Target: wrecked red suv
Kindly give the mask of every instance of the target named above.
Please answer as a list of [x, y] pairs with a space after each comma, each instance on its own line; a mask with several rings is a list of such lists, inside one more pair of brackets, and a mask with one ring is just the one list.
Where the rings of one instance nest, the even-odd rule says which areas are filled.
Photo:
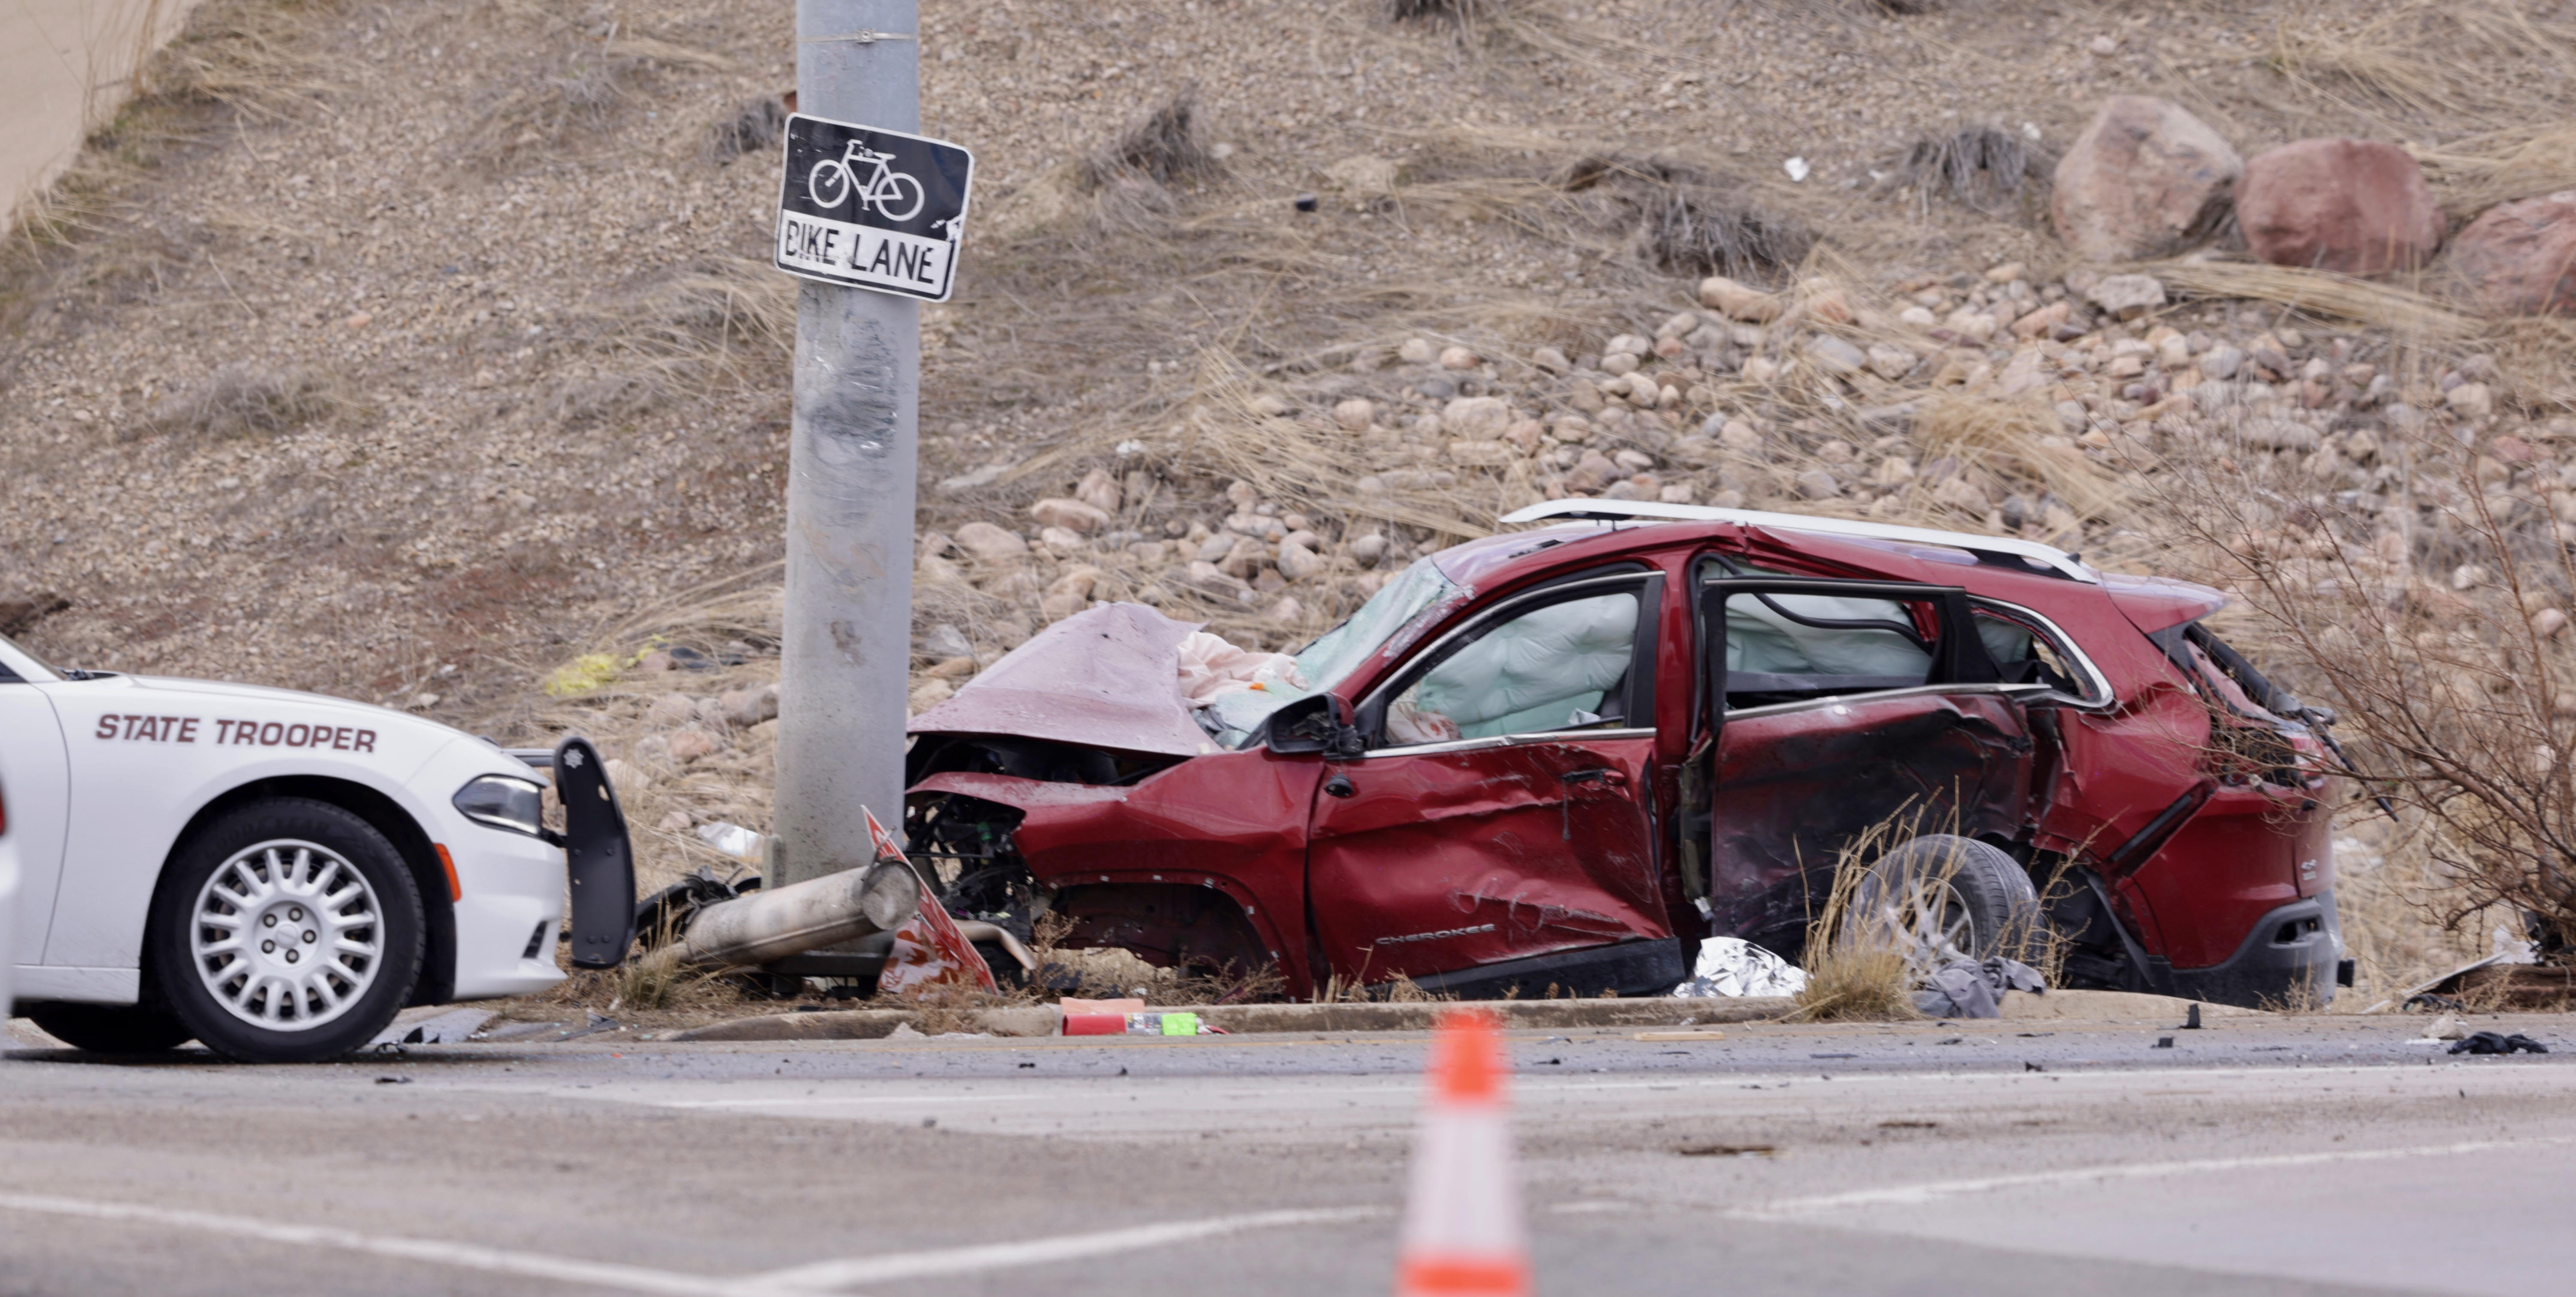
[[1506, 518], [1555, 524], [1450, 547], [1393, 576], [1355, 615], [1296, 654], [1294, 671], [1194, 706], [1177, 681], [1192, 628], [1139, 605], [1107, 605], [1056, 623], [913, 722], [909, 838], [958, 911], [1021, 922], [1048, 911], [1074, 921], [1066, 945], [1123, 947], [1160, 966], [1278, 966], [1292, 995], [1398, 978], [1461, 996], [1663, 994], [1689, 975], [1701, 939], [1736, 935], [1797, 962], [1841, 850], [1884, 821], [1971, 839], [1931, 919], [1966, 954], [1986, 953], [2036, 914], [2065, 942], [2061, 982], [2248, 1004], [2327, 1000], [2349, 973], [2335, 916], [2323, 712], [2303, 707], [2199, 623], [2224, 597], [2198, 585], [2099, 573], [2064, 552], [2029, 542], [1847, 521], [1635, 502], [1563, 499]]

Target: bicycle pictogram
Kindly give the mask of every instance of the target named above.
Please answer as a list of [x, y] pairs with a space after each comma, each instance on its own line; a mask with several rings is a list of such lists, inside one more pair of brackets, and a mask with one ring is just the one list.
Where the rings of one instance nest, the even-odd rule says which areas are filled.
[[[921, 209], [925, 191], [919, 180], [908, 174], [890, 169], [891, 154], [872, 151], [852, 139], [841, 158], [827, 158], [816, 164], [808, 176], [808, 194], [818, 208], [835, 209], [847, 202], [855, 191], [861, 209], [874, 208], [882, 219], [894, 222], [906, 221]], [[854, 163], [871, 168], [866, 183], [859, 182]]]

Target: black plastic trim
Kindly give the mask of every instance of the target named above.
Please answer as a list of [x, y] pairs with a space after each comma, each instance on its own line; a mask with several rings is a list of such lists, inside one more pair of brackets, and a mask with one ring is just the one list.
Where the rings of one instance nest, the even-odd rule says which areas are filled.
[[623, 963], [634, 941], [637, 903], [633, 855], [627, 825], [596, 748], [582, 737], [566, 737], [555, 750], [554, 770], [558, 798], [566, 812], [565, 847], [571, 894], [571, 962], [579, 968], [615, 968]]
[[1553, 985], [1558, 993], [1590, 998], [1609, 990], [1623, 996], [1664, 995], [1688, 975], [1679, 940], [1666, 938], [1638, 940], [1505, 961], [1413, 979], [1425, 991], [1454, 994], [1467, 999], [1502, 998], [1516, 991], [1520, 998], [1539, 998]]

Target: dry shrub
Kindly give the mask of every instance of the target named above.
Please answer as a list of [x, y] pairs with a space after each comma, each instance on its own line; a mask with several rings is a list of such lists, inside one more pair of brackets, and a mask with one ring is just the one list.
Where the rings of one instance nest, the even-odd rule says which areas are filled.
[[1200, 139], [1196, 86], [1183, 87], [1126, 128], [1089, 162], [1091, 188], [1105, 187], [1122, 177], [1138, 177], [1160, 186], [1219, 177], [1224, 169]]
[[1750, 204], [1739, 196], [1746, 187], [1689, 165], [1663, 159], [1596, 154], [1579, 157], [1556, 172], [1552, 183], [1567, 193], [1599, 192], [1615, 196], [1626, 210], [1647, 262], [1664, 273], [1694, 277], [1717, 274], [1755, 282], [1774, 282], [1806, 259], [1817, 243], [1812, 232], [1797, 223]]
[[2053, 162], [2020, 133], [1986, 125], [1917, 140], [1897, 166], [1898, 182], [1914, 189], [1925, 216], [1936, 194], [1985, 214], [1996, 215], [2019, 209], [2026, 192], [2036, 192], [2044, 183]]
[[2323, 466], [2223, 443], [2175, 463], [2157, 489], [2177, 556], [2234, 587], [2246, 609], [2227, 631], [2251, 655], [2279, 665], [2280, 683], [2306, 702], [2279, 701], [2275, 710], [2323, 702], [2339, 717], [2340, 772], [2387, 801], [2433, 865], [2421, 902], [2444, 928], [2482, 930], [2498, 911], [2527, 910], [2565, 936], [2576, 936], [2576, 790], [2564, 763], [2576, 746], [2576, 647], [2565, 627], [2576, 590], [2575, 531], [2555, 511], [2572, 506], [2555, 472], [2524, 471], [2459, 442], [2446, 419], [2396, 420], [2378, 434], [2377, 460], [2401, 472], [2384, 504], [2370, 491], [2318, 493], [2308, 484]]
[[1442, 22], [1464, 24], [1503, 18], [1509, 0], [1384, 0], [1388, 20], [1396, 22]]
[[1676, 185], [1646, 202], [1641, 224], [1647, 257], [1659, 269], [1670, 274], [1697, 277], [1713, 274], [1754, 281], [1769, 280], [1800, 263], [1814, 244], [1813, 236], [1802, 227], [1771, 214], [1739, 204], [1705, 187]]
[[1891, 848], [1917, 835], [1922, 815], [1918, 809], [1902, 810], [1874, 824], [1839, 849], [1826, 901], [1811, 921], [1805, 945], [1804, 968], [1808, 979], [1788, 1020], [1807, 1021], [1854, 1020], [1871, 1021], [1909, 1020], [1920, 1016], [1911, 999], [1916, 977], [1911, 935], [1884, 915], [1871, 884], [1875, 862]]
[[162, 400], [153, 411], [148, 427], [157, 432], [223, 438], [260, 434], [275, 435], [342, 412], [349, 404], [335, 379], [309, 372], [277, 373], [242, 363], [221, 367], [202, 380]]
[[545, 408], [551, 420], [567, 429], [619, 422], [641, 416], [660, 406], [668, 397], [671, 385], [666, 374], [648, 370], [637, 372], [611, 372], [561, 383], [547, 399]]
[[638, 65], [633, 61], [614, 58], [601, 48], [582, 49], [551, 71], [537, 73], [493, 98], [485, 107], [470, 132], [475, 151], [493, 159], [507, 160], [556, 145], [572, 130], [603, 125], [612, 110], [628, 96], [627, 81]]
[[37, 590], [17, 593], [0, 593], [0, 636], [22, 637], [47, 618], [70, 609], [74, 606], [70, 599], [52, 591]]
[[769, 149], [779, 143], [787, 117], [785, 106], [777, 97], [764, 95], [747, 101], [740, 106], [733, 116], [711, 125], [708, 134], [707, 152], [712, 160], [722, 162], [744, 154]]

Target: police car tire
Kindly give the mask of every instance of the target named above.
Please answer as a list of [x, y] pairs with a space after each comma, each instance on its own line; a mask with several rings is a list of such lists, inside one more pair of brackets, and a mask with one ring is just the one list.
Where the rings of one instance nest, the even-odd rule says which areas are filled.
[[[217, 1053], [243, 1062], [282, 1063], [326, 1061], [363, 1047], [389, 1023], [412, 994], [423, 958], [425, 920], [418, 885], [396, 849], [374, 826], [344, 808], [310, 799], [276, 798], [245, 805], [183, 842], [156, 894], [150, 928], [155, 975], [164, 1001], [202, 1044]], [[379, 912], [378, 957], [373, 976], [354, 1004], [336, 1018], [304, 1031], [264, 1028], [233, 1015], [195, 974], [190, 940], [193, 911], [210, 876], [239, 852], [257, 844], [282, 839], [310, 842], [335, 853], [357, 870], [374, 891]]]
[[160, 1052], [175, 1048], [193, 1038], [193, 1032], [174, 1015], [154, 1005], [112, 1005], [53, 1003], [30, 1007], [27, 1015], [39, 1028], [79, 1050], [108, 1054], [136, 1054]]

